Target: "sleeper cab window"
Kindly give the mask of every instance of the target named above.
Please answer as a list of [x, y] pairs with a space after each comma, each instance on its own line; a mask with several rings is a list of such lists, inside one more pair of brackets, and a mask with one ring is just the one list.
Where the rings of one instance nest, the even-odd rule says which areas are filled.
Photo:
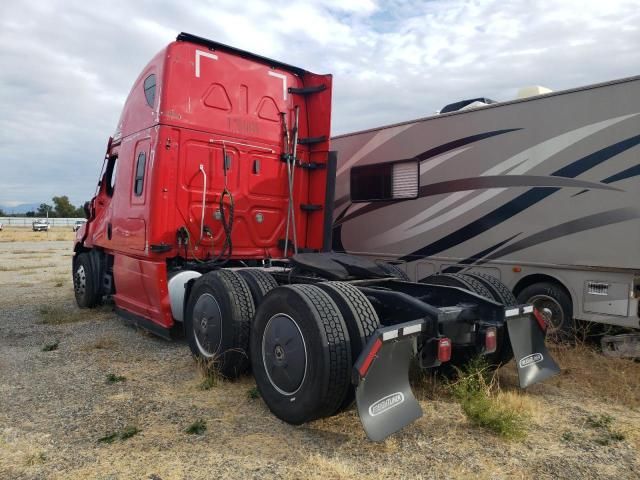
[[156, 84], [156, 75], [151, 73], [144, 81], [143, 87], [146, 100], [147, 104], [151, 107], [153, 107], [155, 98]]
[[144, 181], [146, 162], [146, 156], [144, 152], [140, 152], [137, 158], [135, 175], [134, 180], [134, 192], [135, 196], [142, 196], [144, 185]]

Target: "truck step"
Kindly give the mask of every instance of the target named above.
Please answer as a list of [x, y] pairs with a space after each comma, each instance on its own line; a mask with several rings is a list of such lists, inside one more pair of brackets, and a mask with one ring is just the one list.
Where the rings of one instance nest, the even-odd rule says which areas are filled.
[[317, 143], [321, 143], [327, 140], [327, 136], [320, 136], [316, 137], [303, 137], [298, 139], [298, 144], [305, 145], [313, 144]]

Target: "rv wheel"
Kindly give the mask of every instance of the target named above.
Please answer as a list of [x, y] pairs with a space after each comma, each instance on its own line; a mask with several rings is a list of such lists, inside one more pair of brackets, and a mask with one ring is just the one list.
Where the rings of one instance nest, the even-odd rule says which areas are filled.
[[97, 291], [94, 271], [89, 253], [80, 253], [73, 263], [74, 270], [73, 277], [74, 292], [77, 304], [81, 308], [92, 308], [99, 304], [101, 298]]
[[[327, 293], [336, 304], [343, 317], [349, 333], [351, 348], [351, 361], [354, 365], [370, 338], [381, 325], [377, 314], [367, 297], [358, 289], [350, 284], [342, 282], [324, 282], [316, 285]], [[355, 390], [351, 384], [347, 394], [338, 411], [348, 408], [355, 399]]]
[[243, 278], [233, 271], [223, 269], [207, 273], [196, 280], [189, 296], [185, 318], [185, 331], [189, 346], [194, 356], [209, 362], [226, 378], [235, 378], [246, 371], [249, 365], [248, 353], [250, 325], [255, 309], [249, 288]]
[[315, 285], [290, 285], [276, 288], [267, 294], [258, 309], [251, 334], [251, 361], [256, 383], [262, 397], [269, 408], [277, 417], [288, 423], [299, 424], [333, 414], [343, 402], [350, 385], [351, 353], [349, 334], [340, 311], [330, 296]]
[[557, 285], [549, 282], [537, 283], [527, 287], [518, 294], [517, 298], [520, 303], [529, 303], [542, 312], [547, 323], [547, 338], [553, 341], [569, 340], [574, 337], [575, 331], [573, 317], [573, 311], [571, 299], [565, 291]]

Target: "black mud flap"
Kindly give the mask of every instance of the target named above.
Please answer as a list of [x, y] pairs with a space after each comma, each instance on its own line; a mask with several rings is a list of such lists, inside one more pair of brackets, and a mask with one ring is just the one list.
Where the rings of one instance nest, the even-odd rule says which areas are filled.
[[414, 396], [409, 383], [409, 366], [414, 353], [415, 338], [424, 328], [424, 320], [419, 320], [379, 329], [371, 338], [355, 364], [353, 372], [353, 380], [356, 387], [356, 400], [359, 416], [368, 438], [373, 441], [381, 441], [422, 416], [422, 409]]
[[523, 307], [515, 307], [505, 310], [505, 319], [518, 371], [520, 388], [524, 388], [544, 380], [559, 373], [560, 369], [545, 346], [545, 333], [534, 315], [532, 305]]

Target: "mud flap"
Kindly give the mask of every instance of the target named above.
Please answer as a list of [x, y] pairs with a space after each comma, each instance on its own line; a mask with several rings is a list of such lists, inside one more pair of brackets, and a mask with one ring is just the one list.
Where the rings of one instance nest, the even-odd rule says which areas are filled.
[[518, 371], [520, 388], [524, 388], [544, 380], [559, 373], [560, 369], [546, 348], [544, 332], [532, 312], [533, 310], [531, 306], [509, 308], [505, 312], [505, 319]]
[[381, 441], [422, 416], [422, 409], [414, 396], [409, 383], [409, 366], [414, 353], [415, 338], [423, 329], [424, 321], [420, 320], [379, 329], [372, 337], [356, 362], [353, 372], [353, 380], [356, 386], [356, 400], [359, 416], [368, 438], [373, 441]]

